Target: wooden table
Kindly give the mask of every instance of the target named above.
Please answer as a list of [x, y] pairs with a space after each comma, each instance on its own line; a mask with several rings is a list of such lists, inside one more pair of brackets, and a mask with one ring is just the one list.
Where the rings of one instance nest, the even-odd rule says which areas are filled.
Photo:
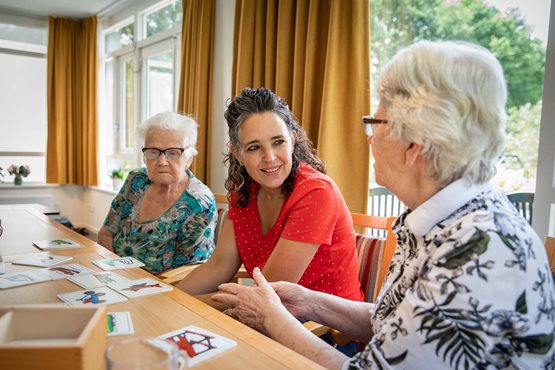
[[[179, 329], [188, 325], [195, 325], [232, 339], [238, 343], [237, 347], [196, 365], [196, 369], [323, 369], [315, 363], [256, 331], [227, 316], [187, 294], [175, 288], [171, 292], [129, 299], [128, 301], [107, 306], [109, 312], [130, 311], [135, 331], [135, 336], [154, 337]], [[32, 241], [59, 238], [69, 238], [81, 244], [84, 248], [51, 252], [72, 256], [73, 260], [66, 262], [81, 264], [95, 271], [102, 271], [90, 261], [113, 257], [113, 253], [34, 210], [11, 209], [7, 210], [0, 209], [0, 218], [4, 227], [4, 234], [0, 239], [0, 254], [10, 260], [9, 256], [41, 252], [32, 245]], [[63, 279], [8, 289], [0, 290], [0, 306], [18, 304], [61, 303], [56, 294], [83, 289], [67, 280]], [[132, 279], [154, 276], [141, 269], [117, 270], [117, 273]], [[29, 270], [34, 267], [13, 265], [5, 262], [6, 272]], [[130, 337], [129, 336], [108, 337], [108, 345]]]

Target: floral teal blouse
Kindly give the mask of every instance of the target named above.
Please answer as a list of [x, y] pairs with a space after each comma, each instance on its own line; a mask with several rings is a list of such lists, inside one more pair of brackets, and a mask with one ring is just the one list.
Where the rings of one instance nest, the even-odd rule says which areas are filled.
[[188, 170], [189, 184], [187, 188], [173, 206], [158, 218], [153, 220], [142, 222], [137, 221], [141, 201], [145, 192], [152, 183], [149, 179], [145, 168], [140, 168], [130, 172], [123, 186], [111, 203], [111, 208], [104, 222], [104, 226], [114, 235], [113, 246], [115, 253], [121, 256], [132, 256], [144, 262], [147, 270], [154, 274], [158, 274], [167, 270], [187, 264], [204, 262], [210, 257], [214, 249], [214, 232], [217, 216], [215, 199], [209, 188], [199, 180]]

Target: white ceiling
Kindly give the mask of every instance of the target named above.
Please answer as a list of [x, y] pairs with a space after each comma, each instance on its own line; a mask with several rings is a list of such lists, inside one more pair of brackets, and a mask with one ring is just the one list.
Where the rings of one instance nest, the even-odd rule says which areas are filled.
[[72, 18], [84, 18], [98, 13], [123, 1], [121, 0], [0, 0], [0, 11], [5, 10], [20, 14], [39, 16], [54, 16]]

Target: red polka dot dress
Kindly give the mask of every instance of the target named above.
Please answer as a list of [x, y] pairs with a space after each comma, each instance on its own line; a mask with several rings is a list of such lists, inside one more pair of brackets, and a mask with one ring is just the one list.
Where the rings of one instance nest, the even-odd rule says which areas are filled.
[[233, 221], [236, 242], [241, 260], [250, 275], [255, 267], [263, 268], [276, 245], [280, 237], [293, 241], [320, 244], [318, 250], [299, 281], [299, 284], [313, 290], [331, 294], [352, 300], [363, 301], [363, 296], [358, 278], [358, 266], [355, 248], [355, 236], [351, 216], [343, 198], [335, 183], [327, 176], [315, 170], [304, 162], [299, 168], [293, 191], [285, 200], [277, 220], [266, 235], [262, 235], [256, 200], [259, 185], [255, 184], [251, 192], [249, 204], [244, 208], [232, 206], [236, 201], [233, 197], [227, 217]]

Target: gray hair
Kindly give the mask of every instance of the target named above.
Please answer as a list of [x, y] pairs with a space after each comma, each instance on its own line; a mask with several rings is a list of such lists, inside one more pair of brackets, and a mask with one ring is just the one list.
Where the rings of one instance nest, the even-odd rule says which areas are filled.
[[505, 107], [507, 96], [506, 84], [500, 63], [491, 52], [482, 47], [468, 43], [450, 41], [442, 42], [420, 41], [398, 52], [385, 67], [379, 81], [379, 99], [387, 107], [390, 132], [393, 138], [409, 143], [421, 144], [433, 179], [443, 186], [463, 177], [475, 184], [487, 182], [496, 174], [495, 161], [504, 148], [506, 116]]
[[189, 158], [194, 156], [198, 153], [196, 149], [197, 135], [197, 128], [198, 126], [195, 120], [191, 117], [171, 112], [163, 112], [155, 115], [150, 118], [137, 127], [136, 131], [137, 135], [141, 140], [144, 143], [149, 130], [154, 129], [177, 131], [183, 138], [183, 147], [186, 148], [184, 154]]

